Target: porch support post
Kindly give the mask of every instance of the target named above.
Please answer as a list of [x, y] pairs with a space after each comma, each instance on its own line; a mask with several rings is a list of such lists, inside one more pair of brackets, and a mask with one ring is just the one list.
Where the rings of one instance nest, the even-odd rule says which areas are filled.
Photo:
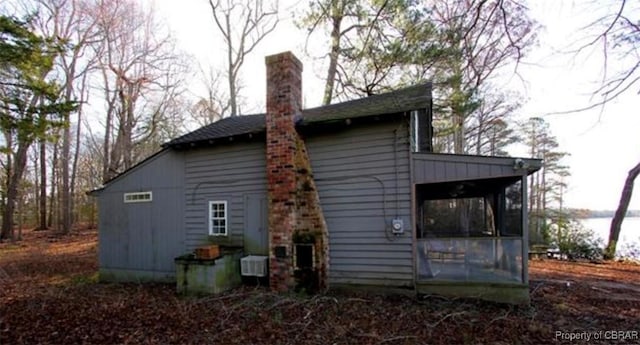
[[522, 275], [523, 283], [529, 285], [528, 265], [528, 261], [529, 257], [528, 252], [528, 241], [529, 237], [528, 218], [528, 206], [527, 202], [528, 198], [527, 183], [527, 175], [523, 175], [521, 178], [522, 194], [522, 256]]

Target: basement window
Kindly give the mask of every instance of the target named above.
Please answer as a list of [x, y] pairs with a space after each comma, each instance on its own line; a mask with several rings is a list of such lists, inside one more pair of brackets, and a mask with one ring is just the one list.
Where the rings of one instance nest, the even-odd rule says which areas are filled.
[[228, 210], [227, 201], [209, 201], [209, 235], [216, 236], [227, 236], [227, 218]]
[[151, 202], [152, 200], [152, 194], [151, 190], [146, 192], [140, 192], [124, 193], [124, 203], [132, 203], [147, 202]]

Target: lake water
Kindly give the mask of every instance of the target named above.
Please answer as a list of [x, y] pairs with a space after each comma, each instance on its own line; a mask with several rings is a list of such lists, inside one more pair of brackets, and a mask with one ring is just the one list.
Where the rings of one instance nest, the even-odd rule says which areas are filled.
[[[640, 248], [640, 217], [628, 217], [623, 220], [617, 248], [617, 255], [630, 255], [629, 248], [636, 248], [635, 258], [639, 258], [640, 253], [636, 253]], [[612, 218], [588, 218], [580, 220], [585, 228], [592, 229], [597, 237], [602, 240], [603, 245], [607, 244], [611, 222]]]

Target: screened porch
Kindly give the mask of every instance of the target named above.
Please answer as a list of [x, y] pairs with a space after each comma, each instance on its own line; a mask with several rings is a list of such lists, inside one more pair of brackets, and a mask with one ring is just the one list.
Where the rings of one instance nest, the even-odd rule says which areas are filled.
[[417, 282], [421, 284], [454, 282], [514, 284], [519, 285], [528, 284], [527, 263], [526, 259], [528, 250], [526, 224], [527, 200], [526, 177], [540, 168], [541, 160], [504, 157], [491, 157], [426, 153], [416, 153], [412, 155], [416, 238], [415, 264]]
[[467, 180], [416, 185], [417, 225], [417, 279], [421, 281], [435, 280], [454, 281], [515, 283], [523, 283], [525, 279], [523, 272], [523, 255], [526, 251], [523, 239], [523, 209], [522, 176]]

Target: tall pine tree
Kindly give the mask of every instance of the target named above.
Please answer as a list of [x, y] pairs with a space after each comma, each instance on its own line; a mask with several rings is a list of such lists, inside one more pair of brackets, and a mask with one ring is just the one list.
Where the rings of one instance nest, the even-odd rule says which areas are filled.
[[26, 166], [29, 147], [37, 140], [44, 137], [52, 127], [68, 125], [60, 118], [60, 113], [72, 111], [75, 107], [74, 102], [59, 102], [60, 88], [54, 81], [47, 80], [47, 76], [51, 72], [56, 55], [62, 51], [62, 42], [40, 36], [29, 30], [26, 22], [7, 16], [0, 16], [0, 127], [4, 135], [2, 150], [6, 155], [5, 168], [5, 192], [2, 213], [2, 228], [0, 234], [0, 239], [13, 237], [14, 214], [20, 191], [18, 187], [22, 179]]

